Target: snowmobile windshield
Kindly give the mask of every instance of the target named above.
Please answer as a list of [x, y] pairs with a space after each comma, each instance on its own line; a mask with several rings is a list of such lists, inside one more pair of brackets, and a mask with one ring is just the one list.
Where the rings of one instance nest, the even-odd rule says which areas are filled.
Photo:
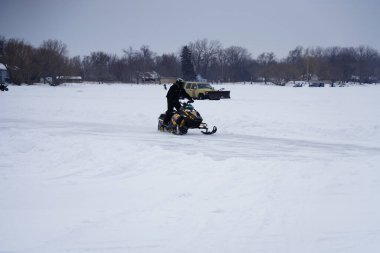
[[193, 110], [194, 107], [190, 104], [184, 104], [183, 108], [189, 110]]
[[210, 84], [206, 83], [201, 83], [203, 84], [199, 84], [198, 87], [200, 89], [212, 89], [212, 86]]

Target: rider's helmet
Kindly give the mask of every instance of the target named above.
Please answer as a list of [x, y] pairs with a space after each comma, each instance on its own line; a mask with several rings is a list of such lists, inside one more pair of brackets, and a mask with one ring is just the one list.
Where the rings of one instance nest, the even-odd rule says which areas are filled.
[[176, 81], [177, 84], [182, 86], [182, 84], [183, 86], [185, 82], [184, 81], [182, 78], [177, 78]]

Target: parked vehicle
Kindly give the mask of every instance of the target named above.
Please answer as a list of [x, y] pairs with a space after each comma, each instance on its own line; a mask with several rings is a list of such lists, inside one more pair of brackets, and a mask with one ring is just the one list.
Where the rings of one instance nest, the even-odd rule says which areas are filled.
[[0, 91], [8, 91], [7, 85], [4, 84], [0, 82]]
[[316, 82], [309, 84], [309, 87], [324, 87], [324, 83], [322, 82]]
[[217, 90], [214, 89], [209, 83], [205, 82], [186, 82], [185, 86], [184, 87], [186, 92], [194, 99], [201, 99], [199, 100], [206, 99], [214, 100], [225, 99], [230, 98], [230, 91], [227, 91], [223, 89]]

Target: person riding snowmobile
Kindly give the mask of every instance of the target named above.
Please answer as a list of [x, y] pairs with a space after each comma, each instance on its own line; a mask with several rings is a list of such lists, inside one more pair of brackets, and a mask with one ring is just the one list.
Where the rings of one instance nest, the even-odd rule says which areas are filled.
[[165, 118], [163, 124], [165, 126], [167, 126], [170, 120], [173, 115], [173, 110], [175, 107], [177, 111], [179, 111], [181, 106], [179, 99], [183, 97], [183, 98], [187, 98], [190, 102], [194, 102], [194, 100], [187, 93], [184, 88], [184, 84], [185, 84], [184, 80], [180, 78], [177, 78], [176, 82], [170, 87], [168, 91], [166, 96], [167, 98], [167, 109]]

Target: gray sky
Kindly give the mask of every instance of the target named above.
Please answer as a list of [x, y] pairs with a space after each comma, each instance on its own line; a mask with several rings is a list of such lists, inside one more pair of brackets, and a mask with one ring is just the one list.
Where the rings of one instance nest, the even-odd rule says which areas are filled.
[[94, 51], [101, 51], [122, 55], [122, 49], [128, 49], [130, 45], [137, 50], [143, 45], [148, 45], [151, 50], [159, 54], [177, 52], [181, 46], [198, 39], [219, 40], [225, 48], [233, 45], [245, 47], [254, 57], [263, 52], [274, 52], [278, 58], [285, 57], [289, 51], [299, 45], [305, 47], [352, 46], [367, 45], [380, 50], [380, 0], [374, 0], [20, 0], [19, 0], [0, 0], [0, 36], [23, 39], [38, 47], [44, 40], [51, 39], [61, 40], [67, 45], [70, 56], [87, 55]]

